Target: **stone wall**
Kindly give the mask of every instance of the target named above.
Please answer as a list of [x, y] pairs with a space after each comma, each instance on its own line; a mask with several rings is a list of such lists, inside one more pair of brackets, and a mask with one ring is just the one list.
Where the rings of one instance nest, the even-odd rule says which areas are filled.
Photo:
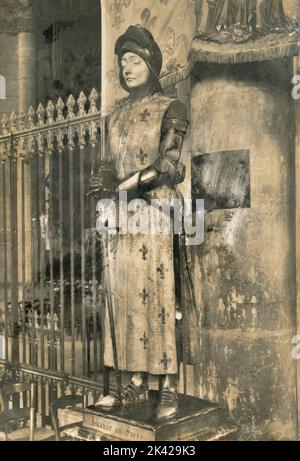
[[6, 33], [0, 33], [0, 75], [4, 76], [6, 80], [6, 100], [0, 99], [0, 119], [4, 113], [18, 110], [19, 87], [18, 82], [18, 39], [16, 34]]
[[71, 92], [76, 99], [82, 90], [88, 95], [94, 86], [100, 92], [101, 73], [100, 54], [100, 10], [98, 0], [88, 0], [83, 7], [83, 2], [68, 2], [44, 1], [40, 8], [41, 20], [37, 29], [38, 79], [38, 99], [43, 103], [50, 99], [56, 101], [60, 96], [65, 100]]
[[[231, 151], [233, 156], [238, 149], [249, 149], [250, 165], [250, 208], [216, 209], [205, 214], [205, 239], [202, 245], [194, 250], [194, 273], [198, 307], [201, 318], [201, 361], [194, 371], [194, 392], [203, 398], [219, 402], [229, 409], [242, 429], [242, 438], [295, 439], [297, 406], [295, 396], [296, 361], [291, 356], [291, 341], [296, 327], [295, 218], [295, 167], [294, 163], [295, 145], [295, 125], [291, 91], [292, 61], [287, 59], [263, 63], [227, 66], [199, 64], [195, 66], [192, 87], [192, 130], [191, 155]], [[227, 176], [221, 182], [235, 180]]]
[[[201, 355], [198, 366], [189, 369], [188, 392], [216, 402], [228, 409], [241, 428], [239, 439], [264, 440], [297, 439], [297, 415], [300, 403], [296, 401], [298, 362], [292, 358], [292, 339], [299, 326], [299, 313], [297, 317], [296, 272], [296, 243], [299, 239], [299, 218], [295, 237], [296, 211], [295, 202], [299, 188], [299, 162], [296, 160], [296, 184], [295, 179], [295, 159], [299, 150], [299, 103], [291, 99], [291, 78], [297, 67], [295, 58], [294, 70], [292, 58], [258, 64], [212, 65], [201, 63], [195, 64], [191, 86], [191, 117], [192, 121], [191, 156], [230, 150], [232, 156], [239, 150], [249, 149], [250, 165], [250, 206], [246, 208], [226, 209], [219, 208], [205, 214], [205, 242], [192, 252], [197, 304], [201, 319]], [[299, 20], [300, 6], [298, 1], [286, 0], [284, 4], [287, 15]], [[228, 178], [220, 177], [220, 191]]]

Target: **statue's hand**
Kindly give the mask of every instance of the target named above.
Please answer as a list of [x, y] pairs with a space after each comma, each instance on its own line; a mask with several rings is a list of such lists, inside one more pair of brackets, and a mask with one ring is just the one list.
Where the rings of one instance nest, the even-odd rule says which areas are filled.
[[97, 173], [94, 175], [92, 175], [89, 181], [89, 191], [87, 195], [102, 195], [115, 192], [118, 185], [118, 179], [117, 179], [113, 163], [106, 161], [102, 161], [99, 166]]

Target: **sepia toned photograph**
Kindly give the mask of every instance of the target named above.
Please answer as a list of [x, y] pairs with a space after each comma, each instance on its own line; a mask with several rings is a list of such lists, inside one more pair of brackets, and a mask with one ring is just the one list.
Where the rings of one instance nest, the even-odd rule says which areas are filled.
[[[96, 442], [100, 454], [138, 456], [142, 442], [148, 442], [148, 455], [195, 455], [198, 442], [300, 441], [300, 0], [0, 0], [0, 441]], [[158, 448], [151, 452], [151, 442]]]

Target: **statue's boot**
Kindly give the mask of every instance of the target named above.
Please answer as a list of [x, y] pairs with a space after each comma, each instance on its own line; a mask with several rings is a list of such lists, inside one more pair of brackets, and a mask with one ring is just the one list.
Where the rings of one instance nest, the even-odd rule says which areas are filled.
[[[125, 405], [142, 400], [148, 400], [148, 384], [147, 380], [143, 380], [138, 384], [132, 380], [131, 383], [126, 386], [122, 386], [122, 390], [121, 394], [122, 404]], [[106, 411], [110, 411], [117, 407], [120, 403], [118, 393], [113, 392], [99, 399], [94, 405]]]
[[176, 382], [176, 375], [164, 375], [163, 383], [158, 406], [156, 416], [159, 421], [168, 420], [178, 417], [178, 398]]

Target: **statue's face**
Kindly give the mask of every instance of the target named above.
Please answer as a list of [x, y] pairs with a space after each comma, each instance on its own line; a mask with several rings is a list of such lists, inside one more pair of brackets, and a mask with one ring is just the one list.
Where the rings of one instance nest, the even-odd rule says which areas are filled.
[[150, 70], [146, 63], [142, 58], [135, 54], [131, 52], [126, 52], [122, 57], [120, 63], [123, 75], [126, 85], [129, 90], [145, 85], [148, 80], [150, 76]]

